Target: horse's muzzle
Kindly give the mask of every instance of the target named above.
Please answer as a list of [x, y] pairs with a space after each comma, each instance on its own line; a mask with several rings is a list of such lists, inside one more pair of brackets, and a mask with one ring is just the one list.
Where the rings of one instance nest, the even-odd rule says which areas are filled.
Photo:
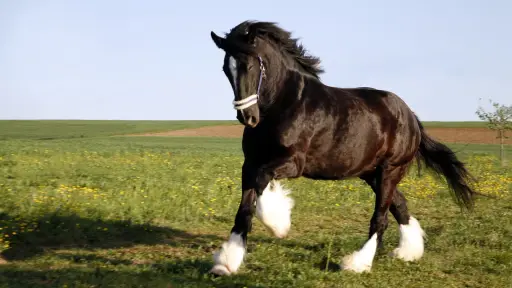
[[258, 118], [254, 116], [248, 116], [250, 117], [246, 117], [245, 121], [245, 125], [248, 126], [252, 128], [256, 127], [259, 122]]
[[259, 114], [259, 110], [256, 105], [256, 107], [251, 107], [244, 110], [241, 110], [237, 111], [237, 118], [240, 123], [248, 127], [255, 128], [258, 124], [260, 119]]

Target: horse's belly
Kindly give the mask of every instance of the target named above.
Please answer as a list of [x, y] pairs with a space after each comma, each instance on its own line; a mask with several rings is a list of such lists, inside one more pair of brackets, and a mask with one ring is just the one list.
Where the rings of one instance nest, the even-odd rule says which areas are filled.
[[341, 161], [336, 163], [332, 161], [315, 161], [307, 162], [303, 171], [303, 176], [308, 178], [315, 179], [336, 180], [345, 178], [350, 176], [349, 170], [347, 166], [343, 163]]
[[345, 176], [335, 175], [334, 174], [318, 173], [314, 173], [305, 172], [302, 176], [306, 178], [312, 179], [315, 180], [340, 180], [348, 177]]
[[342, 153], [336, 156], [316, 157], [306, 157], [306, 163], [302, 175], [307, 178], [316, 179], [336, 180], [353, 177], [356, 177], [367, 171], [375, 168], [373, 161], [365, 164], [364, 158], [340, 156], [341, 155], [347, 155]]

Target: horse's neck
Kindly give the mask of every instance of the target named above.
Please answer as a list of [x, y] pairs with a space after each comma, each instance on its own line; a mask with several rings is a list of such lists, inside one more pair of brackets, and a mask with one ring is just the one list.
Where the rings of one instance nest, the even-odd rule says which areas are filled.
[[285, 114], [293, 113], [293, 110], [297, 108], [297, 104], [301, 101], [304, 94], [303, 92], [310, 80], [305, 77], [311, 77], [295, 70], [288, 70], [280, 80], [274, 82], [275, 87], [274, 88], [270, 100], [271, 104], [265, 107], [263, 111], [266, 118], [272, 121], [278, 121], [283, 118]]
[[287, 106], [293, 105], [294, 102], [301, 101], [304, 97], [308, 97], [309, 93], [304, 93], [309, 89], [313, 88], [314, 89], [325, 86], [320, 80], [312, 76], [295, 69], [289, 69], [287, 72], [285, 77], [280, 81], [279, 88], [276, 92], [276, 99], [278, 99], [282, 102]]

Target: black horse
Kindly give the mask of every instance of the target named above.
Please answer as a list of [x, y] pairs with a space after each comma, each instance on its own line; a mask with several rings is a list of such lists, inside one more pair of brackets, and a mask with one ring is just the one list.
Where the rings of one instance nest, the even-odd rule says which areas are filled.
[[289, 230], [291, 210], [294, 204], [288, 193], [276, 180], [301, 177], [323, 180], [338, 180], [356, 176], [362, 179], [372, 188], [376, 196], [375, 207], [370, 223], [369, 239], [360, 250], [343, 258], [342, 269], [359, 272], [370, 271], [377, 247], [381, 247], [383, 234], [388, 225], [388, 210], [393, 215], [400, 227], [400, 242], [392, 255], [405, 261], [418, 260], [423, 254], [423, 241], [424, 233], [417, 220], [409, 214], [404, 195], [396, 188], [415, 159], [424, 161], [427, 167], [445, 177], [457, 201], [461, 206], [472, 209], [474, 192], [468, 185], [471, 175], [448, 147], [434, 140], [427, 135], [420, 121], [402, 99], [391, 92], [370, 88], [356, 88], [346, 89], [327, 86], [321, 82], [319, 76], [324, 71], [319, 67], [320, 59], [307, 54], [305, 50], [290, 34], [273, 23], [245, 21], [233, 28], [224, 38], [211, 31], [211, 36], [217, 47], [225, 51], [223, 70], [233, 88], [237, 118], [245, 126], [242, 144], [245, 159], [242, 168], [242, 197], [229, 239], [214, 256], [215, 265], [210, 272], [219, 275], [235, 273], [243, 262], [248, 233], [251, 229], [254, 214], [278, 237], [284, 237]]

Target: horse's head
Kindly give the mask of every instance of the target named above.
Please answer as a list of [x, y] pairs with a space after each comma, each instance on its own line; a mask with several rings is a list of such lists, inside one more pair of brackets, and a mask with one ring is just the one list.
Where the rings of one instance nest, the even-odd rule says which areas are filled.
[[211, 36], [217, 47], [225, 51], [223, 70], [231, 85], [234, 93], [234, 99], [233, 103], [234, 107], [237, 111], [237, 119], [243, 124], [250, 127], [256, 127], [260, 120], [260, 112], [266, 105], [270, 104], [269, 93], [268, 71], [266, 69], [269, 60], [270, 46], [261, 38], [257, 36], [261, 32], [257, 29], [253, 29], [249, 23], [244, 22], [232, 29], [230, 33], [224, 38], [217, 35], [212, 31]]
[[318, 67], [320, 62], [318, 58], [308, 55], [302, 45], [297, 45], [297, 39], [291, 38], [291, 33], [280, 28], [275, 23], [267, 22], [257, 22], [245, 21], [233, 28], [224, 38], [217, 35], [212, 31], [211, 36], [216, 46], [226, 52], [224, 60], [223, 70], [233, 89], [235, 99], [232, 104], [237, 111], [237, 119], [243, 124], [250, 127], [255, 127], [260, 122], [260, 118], [274, 101], [287, 76], [287, 72], [291, 70], [317, 79], [319, 74], [324, 71]]

